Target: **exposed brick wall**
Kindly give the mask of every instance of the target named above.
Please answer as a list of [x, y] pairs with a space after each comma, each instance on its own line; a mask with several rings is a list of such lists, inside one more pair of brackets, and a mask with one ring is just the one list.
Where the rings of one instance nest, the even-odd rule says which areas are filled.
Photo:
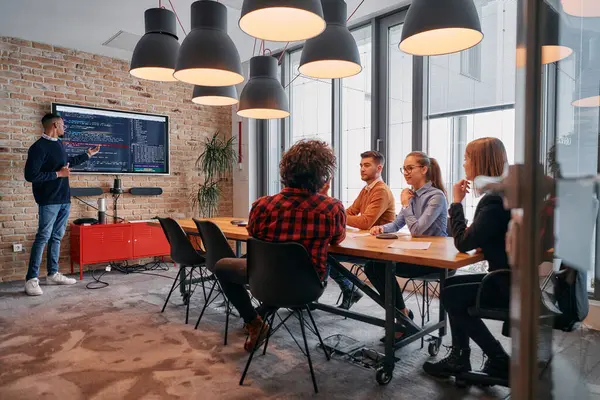
[[[30, 184], [24, 180], [23, 171], [28, 148], [41, 134], [40, 118], [51, 109], [51, 103], [56, 102], [168, 115], [170, 119], [170, 142], [171, 176], [121, 176], [123, 187], [145, 186], [162, 187], [165, 193], [160, 196], [143, 197], [124, 194], [119, 201], [118, 215], [131, 220], [170, 215], [176, 217], [192, 216], [190, 193], [203, 180], [194, 167], [203, 139], [218, 130], [227, 136], [231, 136], [231, 107], [203, 107], [191, 103], [192, 86], [179, 83], [155, 83], [136, 79], [128, 73], [129, 65], [125, 61], [40, 43], [0, 36], [1, 69], [0, 77], [0, 281], [24, 279], [32, 243], [37, 227], [37, 206], [33, 198]], [[107, 190], [112, 185], [113, 175], [79, 175], [71, 178], [71, 186], [100, 186]], [[223, 182], [223, 199], [220, 206], [220, 215], [231, 215], [233, 210], [232, 181], [228, 179]], [[73, 200], [70, 221], [82, 217], [96, 217], [96, 211]], [[69, 231], [63, 240], [61, 256], [61, 271], [68, 271], [69, 259]], [[25, 252], [16, 254], [12, 252], [12, 243], [23, 243]], [[112, 206], [112, 199], [106, 194], [108, 206]], [[45, 260], [41, 268], [41, 275], [45, 275]], [[86, 198], [95, 205], [97, 198]]]

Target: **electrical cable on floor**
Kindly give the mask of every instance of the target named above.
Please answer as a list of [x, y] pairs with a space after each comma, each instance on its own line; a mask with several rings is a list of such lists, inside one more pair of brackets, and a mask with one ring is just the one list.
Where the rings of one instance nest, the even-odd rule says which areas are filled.
[[95, 271], [93, 268], [91, 271], [91, 275], [94, 280], [93, 282], [89, 282], [86, 286], [87, 289], [92, 289], [92, 290], [104, 288], [109, 286], [109, 283], [106, 282], [101, 280], [103, 276], [108, 271], [104, 270], [103, 269], [98, 277], [95, 276]]
[[[155, 260], [145, 264], [139, 264], [129, 265], [127, 260], [120, 264], [113, 262], [109, 263], [110, 270], [115, 270], [125, 274], [129, 274], [133, 273], [156, 276], [168, 279], [173, 279], [173, 277], [150, 272], [149, 271], [169, 271], [169, 266], [161, 261]], [[101, 279], [108, 271], [105, 269], [100, 272], [99, 276], [96, 276], [96, 270], [92, 268], [91, 273], [93, 281], [88, 283], [86, 286], [87, 289], [101, 289], [109, 286], [109, 283], [101, 280]]]

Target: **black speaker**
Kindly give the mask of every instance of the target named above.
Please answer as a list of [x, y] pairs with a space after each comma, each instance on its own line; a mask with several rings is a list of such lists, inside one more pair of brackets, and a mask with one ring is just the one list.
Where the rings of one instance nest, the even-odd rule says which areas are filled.
[[161, 195], [163, 192], [162, 188], [158, 187], [138, 187], [136, 188], [131, 188], [129, 189], [129, 193], [133, 195], [148, 196], [150, 196]]
[[98, 196], [103, 194], [103, 192], [102, 188], [98, 187], [71, 187], [70, 190], [71, 196], [83, 197], [88, 196]]

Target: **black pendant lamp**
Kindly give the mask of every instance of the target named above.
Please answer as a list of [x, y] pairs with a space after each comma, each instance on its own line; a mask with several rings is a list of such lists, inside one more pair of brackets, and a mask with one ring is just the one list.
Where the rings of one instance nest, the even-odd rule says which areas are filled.
[[304, 40], [317, 36], [325, 29], [325, 21], [323, 17], [323, 11], [320, 0], [244, 0], [239, 23], [240, 29], [249, 35], [258, 39], [283, 42], [290, 42]]
[[468, 49], [478, 44], [483, 38], [480, 21], [476, 8], [472, 0], [414, 0], [408, 10], [402, 30], [402, 35], [399, 47], [404, 53], [420, 56], [433, 56], [453, 53]]
[[315, 78], [328, 79], [333, 79], [349, 77], [360, 73], [362, 69], [359, 52], [355, 39], [347, 27], [347, 3], [343, 0], [322, 0], [324, 14], [327, 26], [324, 32], [318, 36], [306, 41], [301, 56], [299, 71], [304, 75]]
[[562, 5], [565, 12], [573, 16], [580, 17], [600, 17], [600, 2], [597, 0], [561, 0]]
[[152, 8], [145, 11], [144, 15], [145, 25], [145, 34], [139, 41], [134, 50], [130, 65], [130, 74], [135, 77], [148, 80], [155, 81], [172, 82], [177, 80], [173, 77], [177, 58], [178, 51], [180, 47], [178, 40], [176, 29], [176, 18], [174, 13], [170, 10], [159, 8]]
[[244, 81], [240, 57], [234, 43], [227, 33], [227, 9], [223, 4], [210, 0], [198, 0], [191, 5], [191, 31], [182, 43], [178, 56], [174, 76], [177, 80], [192, 84], [206, 86], [227, 86], [239, 84]]
[[239, 103], [236, 86], [212, 87], [195, 85], [193, 91], [193, 95], [192, 102], [202, 105], [215, 106], [230, 106]]
[[251, 58], [250, 63], [250, 77], [243, 90], [240, 96], [240, 101], [238, 111], [238, 115], [242, 117], [258, 119], [276, 119], [285, 118], [290, 115], [288, 98], [283, 87], [277, 77], [277, 73], [278, 63], [276, 58], [262, 55]]

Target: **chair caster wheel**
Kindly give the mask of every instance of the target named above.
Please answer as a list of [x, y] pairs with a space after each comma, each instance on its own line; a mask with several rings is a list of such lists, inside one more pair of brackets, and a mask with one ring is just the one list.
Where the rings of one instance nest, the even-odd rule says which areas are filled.
[[428, 352], [430, 356], [434, 357], [438, 355], [440, 346], [437, 340], [434, 341], [429, 343], [428, 348]]
[[384, 367], [377, 369], [376, 376], [376, 381], [381, 385], [386, 385], [390, 383], [392, 379], [392, 373], [386, 371]]

